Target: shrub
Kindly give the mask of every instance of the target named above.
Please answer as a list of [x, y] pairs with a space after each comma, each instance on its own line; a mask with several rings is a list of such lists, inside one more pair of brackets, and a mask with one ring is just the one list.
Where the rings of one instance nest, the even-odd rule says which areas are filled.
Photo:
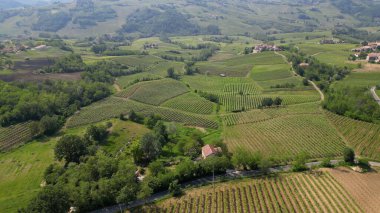
[[343, 150], [344, 162], [352, 164], [354, 164], [355, 158], [355, 153], [353, 149], [349, 148], [346, 148]]

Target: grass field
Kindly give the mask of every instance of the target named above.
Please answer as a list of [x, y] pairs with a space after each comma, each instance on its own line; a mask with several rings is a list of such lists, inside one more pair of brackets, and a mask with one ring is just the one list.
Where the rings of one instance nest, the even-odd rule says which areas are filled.
[[42, 181], [43, 172], [48, 165], [54, 161], [53, 153], [54, 141], [49, 141], [47, 142], [32, 142], [12, 151], [5, 153], [0, 153], [0, 212], [16, 212], [18, 208], [21, 208], [26, 206], [31, 198], [35, 196], [40, 189], [40, 185]]
[[274, 65], [260, 65], [254, 66], [253, 70], [251, 73], [250, 77], [251, 77], [256, 81], [265, 81], [289, 78], [293, 76], [293, 73], [291, 72], [288, 64], [278, 64]]
[[345, 146], [343, 141], [338, 134], [323, 115], [306, 114], [302, 115], [287, 115], [276, 117], [272, 119], [265, 119], [259, 122], [226, 127], [224, 133], [224, 138], [225, 142], [231, 151], [233, 151], [240, 147], [249, 150], [253, 152], [258, 151], [265, 155], [271, 156], [275, 159], [283, 160], [295, 158], [293, 157], [302, 152], [307, 152], [311, 158], [319, 158], [329, 156], [340, 156]]
[[231, 182], [215, 185], [216, 191], [210, 186], [200, 188], [186, 191], [185, 195], [178, 199], [172, 198], [146, 207], [142, 210], [136, 210], [131, 212], [231, 212], [363, 212], [362, 208], [342, 186], [335, 180], [329, 172], [324, 172], [319, 176], [308, 174], [298, 174], [280, 175], [276, 177], [262, 178]]

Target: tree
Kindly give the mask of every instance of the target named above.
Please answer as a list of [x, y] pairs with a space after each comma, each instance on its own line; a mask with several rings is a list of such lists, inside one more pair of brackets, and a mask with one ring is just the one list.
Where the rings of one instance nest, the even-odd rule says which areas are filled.
[[273, 99], [271, 98], [265, 98], [262, 100], [262, 104], [260, 104], [264, 107], [269, 107], [273, 105]]
[[141, 123], [142, 118], [133, 110], [131, 110], [128, 114], [128, 118], [129, 120], [137, 123]]
[[89, 141], [102, 142], [107, 138], [108, 134], [109, 134], [106, 126], [99, 126], [91, 125], [91, 126], [87, 128], [87, 130], [85, 134], [85, 138]]
[[155, 162], [150, 163], [148, 167], [149, 170], [153, 176], [157, 176], [159, 173], [163, 173], [165, 172], [165, 168], [162, 162], [158, 161], [153, 161]]
[[308, 79], [304, 78], [303, 81], [303, 85], [305, 86], [309, 86], [309, 83]]
[[344, 162], [345, 161], [347, 163], [353, 164], [355, 160], [355, 153], [353, 149], [346, 147], [343, 151]]
[[274, 101], [273, 102], [274, 105], [279, 106], [281, 105], [283, 101], [280, 97], [276, 97]]
[[309, 154], [305, 152], [301, 152], [295, 157], [295, 161], [293, 162], [292, 169], [293, 172], [299, 172], [307, 170], [306, 164], [306, 160], [309, 158]]
[[80, 159], [80, 157], [87, 154], [87, 148], [84, 142], [80, 137], [72, 135], [64, 135], [58, 142], [54, 149], [56, 158], [59, 160], [65, 159], [66, 163], [67, 164], [71, 162], [79, 163]]
[[173, 195], [171, 196], [178, 197], [182, 195], [182, 191], [181, 187], [178, 182], [178, 180], [174, 180], [169, 186], [169, 192]]
[[173, 67], [172, 67], [168, 69], [167, 72], [167, 77], [174, 79], [177, 79], [177, 76]]
[[165, 125], [162, 121], [158, 121], [155, 125], [153, 129], [154, 133], [156, 134], [159, 139], [159, 140], [162, 145], [166, 144], [169, 140], [169, 135], [167, 131], [167, 129]]
[[46, 135], [51, 135], [55, 133], [60, 129], [61, 125], [61, 123], [58, 116], [54, 115], [55, 116], [47, 116], [47, 115], [43, 117], [42, 118], [40, 122], [40, 127]]
[[44, 187], [38, 194], [30, 203], [26, 209], [26, 212], [33, 212], [38, 213], [42, 212], [49, 213], [49, 212], [64, 213], [68, 212], [69, 208], [70, 208], [69, 197], [68, 193], [60, 187], [58, 186], [53, 186], [47, 185], [49, 186]]
[[146, 121], [144, 122], [147, 127], [147, 128], [152, 129], [153, 129], [159, 120], [161, 120], [161, 117], [158, 115], [152, 114], [144, 120]]
[[146, 161], [151, 161], [157, 158], [160, 154], [162, 150], [161, 144], [156, 136], [157, 135], [155, 135], [151, 133], [147, 133], [141, 138], [140, 143], [140, 148], [142, 152], [144, 155]]
[[264, 174], [268, 174], [272, 165], [272, 163], [269, 159], [265, 158], [262, 158], [259, 163], [258, 167], [261, 171]]

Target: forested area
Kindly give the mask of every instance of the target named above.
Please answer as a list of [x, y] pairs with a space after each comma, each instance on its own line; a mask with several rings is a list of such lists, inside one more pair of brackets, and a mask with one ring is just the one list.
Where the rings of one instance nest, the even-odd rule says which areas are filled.
[[0, 122], [1, 126], [6, 126], [30, 120], [34, 120], [37, 121], [45, 117], [54, 117], [61, 126], [66, 118], [71, 115], [81, 107], [86, 106], [94, 102], [102, 99], [110, 95], [111, 93], [108, 85], [103, 83], [82, 81], [76, 82], [52, 81], [46, 81], [38, 84], [34, 83], [10, 83], [0, 82], [0, 90], [2, 95], [0, 98]]
[[216, 26], [210, 25], [205, 28], [199, 26], [190, 22], [189, 17], [173, 9], [169, 8], [164, 8], [166, 9], [162, 12], [158, 10], [150, 9], [143, 9], [136, 11], [127, 18], [127, 23], [122, 27], [121, 31], [128, 33], [139, 32], [145, 37], [155, 36], [163, 34], [172, 35], [187, 35], [210, 34], [214, 35], [216, 34], [220, 34], [220, 29]]

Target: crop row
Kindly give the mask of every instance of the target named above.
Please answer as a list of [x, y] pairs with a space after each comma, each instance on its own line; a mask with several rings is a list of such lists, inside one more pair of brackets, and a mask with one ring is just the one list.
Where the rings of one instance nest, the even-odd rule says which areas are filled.
[[258, 110], [258, 109], [245, 112], [225, 114], [222, 118], [224, 125], [229, 126], [241, 124], [245, 124], [258, 122], [270, 119], [277, 117], [293, 115], [306, 114], [320, 114], [323, 112], [319, 109], [319, 105], [316, 103], [307, 103], [303, 104], [299, 104], [279, 107], [275, 107], [266, 109]]
[[260, 152], [281, 160], [292, 160], [297, 153], [305, 152], [309, 153], [311, 157], [317, 158], [321, 157], [341, 155], [342, 151], [346, 146], [335, 130], [329, 123], [327, 119], [322, 115], [306, 115], [296, 115], [280, 117], [255, 123], [226, 127], [224, 135], [225, 142], [231, 151], [235, 150], [239, 147], [253, 151], [260, 151]]
[[339, 132], [341, 132], [350, 145], [357, 151], [360, 155], [372, 158], [380, 161], [380, 125], [355, 120], [342, 116], [337, 115], [330, 112], [326, 111], [326, 115], [335, 126]]
[[118, 94], [119, 97], [131, 98], [132, 99], [140, 102], [157, 106], [170, 99], [185, 93], [189, 91], [187, 87], [181, 82], [170, 79], [162, 79], [164, 80], [159, 80], [147, 82], [140, 83], [133, 86], [126, 91]]
[[187, 93], [185, 94], [180, 96], [173, 99], [171, 99], [163, 104], [162, 106], [175, 109], [198, 114], [210, 114], [213, 112], [214, 104], [206, 99], [202, 98], [195, 94], [191, 93]]
[[219, 93], [218, 96], [220, 101], [225, 107], [227, 111], [238, 111], [243, 110], [254, 109], [260, 107], [264, 98], [269, 98], [276, 99], [274, 98], [279, 97], [283, 100], [282, 105], [287, 105], [298, 104], [302, 103], [315, 102], [319, 100], [319, 96], [299, 95], [284, 95], [278, 96], [272, 95], [243, 95], [227, 93]]
[[67, 123], [67, 127], [71, 128], [87, 124], [99, 122], [108, 119], [117, 117], [121, 114], [126, 114], [132, 110], [136, 112], [140, 113], [146, 116], [150, 114], [157, 114], [161, 116], [164, 120], [177, 122], [184, 123], [184, 124], [209, 128], [218, 128], [218, 123], [211, 118], [205, 118], [204, 116], [187, 113], [172, 109], [165, 108], [161, 107], [157, 107], [141, 103], [131, 100], [116, 97], [112, 97], [105, 100], [96, 103], [88, 107], [84, 108], [78, 113], [73, 116]]
[[3, 151], [8, 150], [13, 147], [26, 142], [32, 139], [32, 136], [30, 126], [30, 122], [26, 122], [8, 127], [1, 127], [0, 130], [0, 151]]
[[260, 94], [260, 90], [257, 87], [257, 86], [251, 83], [233, 83], [235, 84], [229, 83], [231, 84], [226, 84], [223, 90], [223, 92], [229, 93], [233, 93], [237, 94], [241, 93], [242, 94], [248, 94], [253, 95]]
[[191, 191], [185, 196], [179, 199], [170, 199], [161, 203], [133, 211], [134, 212], [187, 212], [191, 213], [200, 212], [208, 212], [212, 213], [221, 212], [362, 212], [362, 210], [346, 191], [325, 171], [321, 176], [316, 176], [304, 174], [288, 175], [283, 175], [273, 178], [264, 178], [241, 182], [218, 185], [215, 193], [211, 187], [198, 189]]

